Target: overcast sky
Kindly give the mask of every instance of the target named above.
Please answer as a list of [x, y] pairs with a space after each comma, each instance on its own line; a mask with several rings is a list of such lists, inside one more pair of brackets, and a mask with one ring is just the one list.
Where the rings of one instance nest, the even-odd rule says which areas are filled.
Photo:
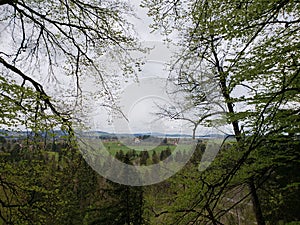
[[[169, 73], [166, 69], [166, 65], [169, 61], [176, 48], [172, 45], [167, 46], [163, 41], [164, 37], [158, 31], [150, 33], [149, 25], [153, 22], [147, 15], [147, 11], [139, 6], [140, 0], [129, 1], [134, 7], [136, 14], [139, 19], [130, 19], [134, 26], [143, 45], [153, 48], [146, 56], [146, 64], [141, 67], [142, 71], [138, 73], [139, 82], [130, 81], [121, 83], [118, 90], [114, 90], [119, 94], [119, 105], [124, 115], [114, 114], [118, 111], [97, 106], [102, 103], [100, 99], [99, 103], [91, 102], [89, 104], [94, 104], [88, 113], [84, 114], [89, 118], [85, 120], [92, 130], [97, 130], [120, 133], [156, 132], [165, 133], [179, 133], [192, 134], [192, 124], [188, 122], [158, 117], [157, 115], [161, 110], [156, 106], [167, 107], [176, 107], [177, 102], [184, 96], [176, 96], [170, 95], [171, 89], [177, 88], [173, 86], [167, 80]], [[220, 133], [218, 128], [205, 129], [199, 126], [197, 134]], [[89, 90], [93, 89], [93, 81], [88, 81], [85, 86]], [[119, 80], [123, 79], [120, 72]], [[231, 132], [227, 130], [224, 132]]]
[[[146, 64], [141, 67], [142, 71], [138, 73], [139, 83], [135, 83], [133, 80], [126, 82], [120, 70], [116, 77], [108, 79], [118, 79], [119, 85], [114, 90], [119, 96], [119, 105], [122, 109], [123, 117], [118, 116], [109, 109], [98, 106], [104, 103], [102, 99], [94, 99], [92, 93], [100, 90], [101, 85], [97, 87], [95, 78], [87, 76], [82, 76], [82, 88], [86, 93], [91, 92], [90, 96], [84, 100], [87, 107], [81, 115], [87, 126], [91, 126], [91, 130], [98, 130], [110, 132], [127, 133], [146, 132], [179, 133], [192, 134], [192, 128], [191, 124], [181, 121], [176, 121], [165, 118], [160, 118], [156, 115], [159, 111], [157, 105], [168, 107], [173, 107], [175, 104], [174, 96], [170, 96], [170, 86], [172, 88], [167, 79], [169, 73], [166, 69], [166, 64], [176, 49], [173, 45], [166, 46], [163, 41], [164, 37], [160, 33], [160, 31], [151, 32], [149, 26], [153, 20], [147, 16], [147, 10], [140, 7], [140, 0], [127, 0], [133, 7], [138, 18], [131, 18], [129, 19], [134, 25], [141, 43], [145, 46], [153, 48], [146, 56]], [[47, 74], [47, 68], [43, 66], [42, 71], [37, 71], [35, 79], [46, 87], [45, 89], [49, 95], [56, 97], [61, 96], [65, 98], [64, 105], [75, 100], [67, 96], [75, 90], [66, 90], [72, 87], [74, 82], [73, 78], [61, 75], [58, 82], [50, 85], [48, 80], [43, 74]], [[10, 32], [8, 28], [7, 34], [0, 34], [0, 39], [6, 42], [2, 45], [6, 50], [12, 47], [13, 43], [12, 39], [5, 38]], [[112, 77], [115, 67], [108, 56], [103, 58], [108, 67], [108, 76]], [[208, 133], [202, 129], [198, 129], [199, 134]], [[183, 96], [176, 96], [176, 102]], [[61, 70], [56, 73], [63, 73]]]

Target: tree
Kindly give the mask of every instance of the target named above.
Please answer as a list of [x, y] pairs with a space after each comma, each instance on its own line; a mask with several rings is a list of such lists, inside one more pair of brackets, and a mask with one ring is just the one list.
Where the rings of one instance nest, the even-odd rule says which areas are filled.
[[148, 151], [141, 151], [139, 155], [140, 159], [140, 165], [147, 165], [147, 162], [149, 158], [149, 154]]
[[[216, 210], [216, 207], [229, 186], [239, 176], [239, 184], [248, 184], [257, 224], [264, 225], [265, 221], [257, 192], [261, 186], [262, 178], [267, 176], [274, 164], [274, 160], [268, 161], [268, 157], [265, 153], [264, 143], [271, 141], [278, 143], [283, 140], [289, 141], [290, 137], [286, 133], [299, 133], [299, 100], [299, 74], [300, 70], [299, 59], [299, 5], [294, 1], [268, 1], [256, 0], [251, 2], [231, 1], [171, 1], [160, 1], [144, 0], [144, 6], [149, 8], [149, 14], [155, 19], [154, 28], [162, 27], [167, 35], [174, 29], [180, 32], [182, 39], [178, 42], [181, 49], [178, 55], [178, 59], [172, 68], [179, 74], [175, 78], [180, 88], [191, 93], [191, 99], [197, 106], [201, 106], [204, 110], [210, 105], [207, 98], [202, 98], [203, 88], [202, 83], [209, 80], [212, 84], [217, 84], [215, 93], [219, 95], [218, 101], [214, 101], [213, 111], [209, 107], [208, 112], [218, 112], [217, 107], [226, 108], [225, 120], [231, 127], [236, 139], [236, 157], [219, 159], [227, 163], [227, 174], [220, 173], [216, 179], [210, 183], [205, 195], [211, 196], [204, 201], [196, 200], [192, 203], [194, 211], [197, 206], [201, 205], [205, 208], [198, 213], [191, 211], [192, 219], [198, 218], [205, 211], [213, 224], [219, 224], [219, 220], [228, 210]], [[215, 114], [207, 113], [208, 117], [199, 114], [199, 122], [203, 117], [209, 126], [211, 121], [216, 119]], [[257, 163], [262, 158], [269, 162], [261, 169]], [[288, 153], [278, 152], [277, 158], [288, 158]], [[248, 170], [243, 166], [248, 164]]]
[[[144, 206], [143, 187], [139, 186], [132, 186], [120, 184], [108, 181], [109, 186], [107, 192], [111, 198], [111, 202], [105, 202], [105, 206], [100, 209], [102, 213], [99, 218], [95, 219], [93, 224], [105, 224], [109, 223], [118, 225], [119, 224], [133, 224], [135, 225], [144, 224], [144, 218], [143, 216]], [[126, 155], [118, 159], [124, 163], [119, 169], [118, 167], [119, 172], [118, 176], [128, 180], [128, 174], [135, 173], [128, 165], [132, 165], [132, 159], [129, 158], [129, 154], [125, 154]], [[139, 179], [139, 174], [136, 172], [136, 176], [135, 179]], [[134, 181], [126, 180], [128, 184], [132, 183]]]
[[156, 152], [157, 151], [153, 151], [152, 156], [152, 163], [155, 164], [159, 163], [160, 160]]
[[298, 168], [300, 164], [300, 159], [298, 151], [300, 142], [298, 140], [291, 138], [287, 140], [284, 136], [280, 141], [270, 141], [266, 142], [264, 148], [261, 150], [263, 154], [268, 154], [269, 162], [261, 159], [257, 160], [255, 167], [252, 164], [252, 168], [256, 167], [256, 174], [262, 174], [258, 168], [264, 169], [268, 168], [271, 172], [263, 176], [259, 180], [266, 180], [257, 191], [261, 201], [263, 213], [267, 221], [273, 224], [276, 224], [280, 221], [287, 223], [295, 221], [300, 221], [300, 218], [296, 212], [299, 211], [300, 202], [299, 197], [299, 184], [300, 178], [299, 171], [295, 168]]
[[[0, 222], [6, 224], [62, 224], [62, 219], [63, 209], [69, 203], [67, 199], [63, 199], [66, 192], [62, 193], [61, 190], [66, 187], [60, 183], [63, 182], [61, 171], [52, 169], [50, 163], [45, 163], [41, 158], [41, 153], [37, 153], [30, 151], [30, 160], [26, 159], [23, 155], [19, 155], [16, 163], [16, 160], [11, 161], [2, 156], [0, 157], [1, 171], [0, 202]], [[24, 146], [22, 150], [24, 152], [28, 151], [27, 146]]]
[[[42, 129], [42, 124], [47, 128], [62, 124], [69, 126], [68, 122], [73, 117], [72, 110], [80, 105], [80, 99], [83, 95], [81, 84], [83, 78], [91, 74], [102, 86], [102, 91], [108, 98], [113, 99], [103, 66], [98, 59], [106, 53], [110, 51], [120, 63], [124, 59], [130, 57], [125, 53], [131, 49], [137, 49], [132, 26], [126, 21], [125, 16], [130, 14], [130, 6], [123, 2], [115, 1], [62, 1], [58, 0], [48, 1], [16, 1], [9, 0], [0, 2], [1, 37], [0, 56], [0, 66], [1, 70], [0, 77], [1, 90], [0, 101], [3, 106], [0, 115], [1, 123], [10, 127], [21, 124], [33, 130]], [[38, 117], [43, 119], [38, 121]]]
[[[27, 129], [35, 134], [36, 142], [32, 143], [39, 153], [43, 150], [38, 141], [40, 132], [57, 129], [67, 130], [72, 137], [73, 131], [72, 124], [76, 119], [76, 107], [81, 108], [84, 95], [81, 84], [89, 76], [102, 87], [97, 96], [88, 96], [96, 98], [104, 95], [111, 103], [114, 99], [110, 90], [112, 82], [108, 82], [111, 76], [107, 76], [101, 57], [105, 54], [109, 54], [120, 63], [120, 67], [127, 73], [134, 61], [128, 62], [129, 51], [138, 49], [131, 24], [126, 19], [133, 14], [130, 7], [126, 2], [114, 1], [63, 1], [59, 0], [43, 1], [26, 1], [0, 0], [0, 44], [0, 127], [7, 129]], [[48, 218], [55, 218], [59, 221], [64, 216], [57, 214], [71, 211], [78, 212], [78, 208], [68, 205], [69, 200], [57, 194], [58, 187], [56, 182], [50, 184], [43, 180], [50, 177], [49, 173], [54, 172], [53, 178], [61, 176], [61, 170], [68, 156], [72, 161], [76, 156], [74, 148], [62, 150], [59, 154], [59, 163], [55, 172], [50, 169], [48, 165], [41, 167], [39, 158], [30, 164], [31, 160], [22, 159], [17, 165], [12, 165], [7, 161], [1, 162], [0, 191], [0, 215], [3, 221], [9, 225], [13, 220], [15, 224], [46, 224], [42, 220], [55, 224], [61, 224], [66, 221], [55, 222]], [[75, 196], [66, 191], [70, 198], [81, 204], [88, 188], [84, 186], [85, 190], [77, 189], [78, 193], [81, 197]], [[43, 215], [45, 208], [51, 210], [47, 215]], [[82, 215], [77, 214], [73, 221]], [[51, 206], [56, 202], [57, 208]], [[39, 154], [40, 159], [44, 156]], [[4, 176], [5, 168], [7, 175]]]

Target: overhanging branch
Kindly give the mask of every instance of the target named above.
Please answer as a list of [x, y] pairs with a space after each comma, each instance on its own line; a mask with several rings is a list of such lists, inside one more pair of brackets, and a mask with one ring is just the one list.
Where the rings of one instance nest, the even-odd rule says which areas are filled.
[[0, 63], [6, 67], [8, 69], [13, 72], [17, 74], [25, 81], [27, 81], [31, 83], [40, 96], [40, 98], [45, 104], [47, 106], [51, 109], [52, 113], [60, 118], [61, 118], [64, 123], [68, 122], [68, 118], [65, 118], [66, 115], [63, 115], [63, 113], [59, 112], [50, 100], [50, 96], [48, 96], [44, 90], [42, 85], [30, 77], [25, 74], [20, 70], [6, 61], [0, 56]]
[[13, 3], [13, 0], [0, 0], [0, 5], [10, 4]]

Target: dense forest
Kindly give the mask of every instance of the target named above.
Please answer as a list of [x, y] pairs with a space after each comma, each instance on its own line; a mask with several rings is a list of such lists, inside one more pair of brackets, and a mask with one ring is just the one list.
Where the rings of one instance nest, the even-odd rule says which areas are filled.
[[[300, 3], [295, 0], [234, 0], [230, 1], [212, 0], [146, 0], [129, 2], [120, 0], [87, 1], [62, 0], [38, 1], [0, 0], [0, 219], [0, 225], [84, 224], [88, 225], [105, 224], [127, 225], [134, 224], [222, 224], [293, 225], [300, 224], [300, 42]], [[146, 70], [144, 56], [153, 49], [144, 46], [136, 31], [135, 22], [140, 18], [135, 13], [135, 3], [147, 13], [145, 20], [151, 20], [150, 29], [163, 37], [161, 42], [169, 46], [176, 46], [170, 61], [165, 63], [166, 80], [176, 89], [166, 91], [176, 95], [172, 107], [163, 105], [158, 113], [151, 113], [164, 119], [160, 126], [166, 126], [166, 120], [184, 121], [190, 125], [190, 139], [195, 143], [193, 154], [181, 169], [162, 181], [149, 185], [121, 184], [105, 177], [96, 172], [86, 156], [87, 150], [78, 143], [77, 128], [87, 129], [88, 114], [99, 106], [106, 108], [109, 114], [127, 118], [119, 105], [120, 91], [126, 82], [142, 84], [139, 79]], [[148, 135], [144, 141], [142, 137], [128, 139], [127, 145], [116, 138], [104, 140], [97, 139], [115, 160], [133, 168], [150, 168], [144, 175], [143, 179], [159, 180], [166, 175], [154, 169], [177, 164], [187, 157], [188, 151], [178, 150], [177, 143], [180, 139], [164, 138], [154, 149], [146, 151], [146, 139], [156, 139]], [[200, 128], [214, 129], [226, 134], [222, 140], [216, 140], [215, 151], [210, 151], [214, 137], [200, 139], [196, 136]], [[121, 168], [112, 168], [114, 177], [128, 177], [128, 171]], [[115, 166], [111, 161], [89, 155], [92, 161], [102, 160], [106, 168]], [[140, 151], [133, 150], [138, 142], [145, 150]], [[137, 91], [134, 96], [141, 96], [145, 88]], [[142, 179], [135, 169], [136, 179]], [[31, 135], [17, 135], [26, 131]]]
[[[268, 167], [262, 165], [265, 161], [256, 162], [255, 167], [249, 163], [244, 166], [224, 188], [222, 178], [228, 175], [234, 164], [234, 158], [238, 158], [234, 152], [235, 142], [224, 143], [221, 152], [211, 167], [203, 173], [198, 172], [198, 166], [206, 147], [206, 140], [199, 142], [193, 156], [182, 170], [174, 176], [158, 184], [141, 187], [126, 186], [112, 182], [99, 175], [85, 162], [80, 153], [74, 149], [64, 140], [57, 140], [49, 143], [39, 138], [35, 140], [25, 139], [21, 140], [1, 138], [1, 224], [178, 224], [185, 224], [195, 220], [200, 224], [210, 223], [211, 220], [218, 220], [220, 224], [255, 224], [255, 216], [248, 186], [249, 174], [256, 177], [257, 196], [260, 201], [262, 212], [267, 224], [295, 224], [299, 219], [299, 193], [297, 185], [299, 181], [299, 163], [290, 161], [287, 166], [285, 161], [277, 158], [275, 162], [268, 162]], [[160, 162], [166, 155], [171, 154], [169, 145], [162, 144], [165, 150], [154, 152], [149, 157], [148, 151], [137, 154], [132, 151], [124, 152], [120, 150], [116, 152], [115, 157], [123, 162], [132, 163], [138, 158], [140, 164], [146, 165]], [[294, 158], [300, 146], [300, 138], [286, 144], [282, 143], [279, 147], [273, 143], [265, 143], [269, 153], [270, 161], [274, 159], [277, 154], [282, 151]], [[204, 211], [212, 206], [208, 202], [216, 199], [220, 198], [213, 209], [217, 214], [208, 214]], [[178, 160], [180, 156], [174, 155], [174, 160]], [[191, 204], [198, 204], [192, 208]]]

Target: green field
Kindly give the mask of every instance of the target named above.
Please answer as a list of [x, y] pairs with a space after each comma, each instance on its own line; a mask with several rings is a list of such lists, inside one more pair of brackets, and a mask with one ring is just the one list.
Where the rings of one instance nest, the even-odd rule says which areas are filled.
[[130, 151], [134, 150], [138, 152], [139, 151], [148, 151], [150, 154], [154, 152], [155, 151], [156, 153], [160, 153], [164, 150], [165, 150], [169, 147], [172, 152], [177, 146], [173, 145], [157, 145], [159, 146], [152, 145], [142, 146], [144, 145], [126, 146], [120, 142], [114, 141], [112, 141], [110, 142], [103, 143], [104, 147], [110, 152], [110, 154], [114, 155], [119, 151], [123, 151], [125, 154]]

